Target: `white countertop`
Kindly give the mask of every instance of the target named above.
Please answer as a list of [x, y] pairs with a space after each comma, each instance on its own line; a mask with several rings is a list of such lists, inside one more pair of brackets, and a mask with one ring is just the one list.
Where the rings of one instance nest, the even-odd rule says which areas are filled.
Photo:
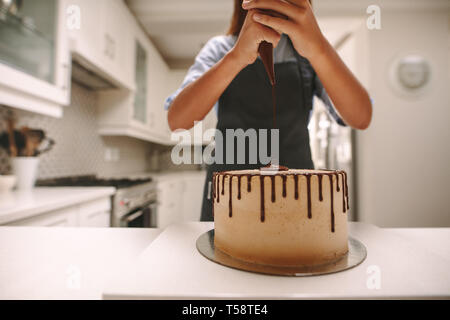
[[[350, 233], [366, 245], [368, 252], [367, 260], [356, 268], [336, 274], [304, 278], [279, 277], [254, 274], [228, 268], [209, 261], [199, 254], [195, 247], [195, 241], [200, 234], [212, 228], [214, 224], [197, 222], [175, 225], [167, 229], [158, 237], [160, 229], [104, 228], [60, 228], [0, 227], [0, 299], [100, 299], [103, 291], [107, 298], [175, 298], [179, 297], [196, 298], [310, 298], [345, 297], [368, 298], [402, 297], [450, 297], [450, 228], [404, 229], [383, 229], [360, 223], [350, 223]], [[380, 266], [381, 289], [368, 289], [366, 285], [368, 277], [367, 270], [370, 265]]]
[[[134, 264], [127, 266], [126, 272], [119, 272], [105, 288], [104, 298], [111, 299], [215, 299], [289, 299], [334, 298], [338, 299], [383, 298], [450, 298], [450, 229], [408, 229], [399, 231], [379, 228], [372, 225], [360, 223], [349, 223], [349, 234], [365, 244], [368, 254], [366, 260], [355, 268], [332, 274], [309, 277], [287, 277], [258, 274], [232, 269], [215, 263], [204, 258], [196, 249], [196, 238], [213, 227], [213, 223], [186, 223], [169, 226], [141, 255]], [[373, 286], [374, 276], [379, 280], [380, 287]], [[426, 241], [421, 241], [425, 234]]]
[[0, 227], [0, 299], [101, 299], [103, 286], [119, 271], [126, 268], [127, 263], [134, 260], [160, 233], [160, 229], [120, 228], [70, 228], [54, 227], [50, 228], [40, 227]]
[[47, 212], [69, 206], [111, 195], [115, 193], [115, 188], [111, 187], [37, 187], [27, 191], [15, 191], [8, 193], [0, 193], [0, 225], [10, 222], [30, 217], [42, 213]]

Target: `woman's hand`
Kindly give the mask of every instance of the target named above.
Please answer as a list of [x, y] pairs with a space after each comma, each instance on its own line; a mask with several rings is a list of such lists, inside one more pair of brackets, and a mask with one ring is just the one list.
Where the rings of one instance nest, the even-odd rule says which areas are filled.
[[258, 55], [259, 44], [263, 41], [271, 43], [276, 47], [280, 39], [280, 34], [273, 29], [256, 22], [253, 16], [257, 13], [256, 10], [249, 10], [248, 12], [240, 33], [235, 45], [231, 50], [230, 54], [234, 56], [242, 68], [250, 64], [254, 63]]
[[269, 27], [278, 32], [287, 34], [291, 40], [297, 52], [306, 58], [310, 59], [323, 51], [327, 44], [327, 41], [321, 32], [313, 13], [310, 4], [308, 0], [292, 0], [288, 1], [280, 0], [244, 0], [242, 6], [244, 9], [252, 11], [259, 9], [267, 9], [275, 11], [286, 16], [288, 19], [270, 16], [261, 12], [257, 12], [252, 15], [253, 20], [260, 24]]

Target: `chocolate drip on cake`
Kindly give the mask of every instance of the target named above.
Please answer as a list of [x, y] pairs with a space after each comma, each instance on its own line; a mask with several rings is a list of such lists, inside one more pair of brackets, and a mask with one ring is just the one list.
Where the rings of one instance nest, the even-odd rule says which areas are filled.
[[216, 198], [215, 189], [215, 183], [216, 177], [217, 176], [213, 175], [212, 180], [212, 198], [214, 199]]
[[308, 204], [307, 202], [308, 208], [308, 218], [310, 219], [312, 218], [311, 201], [311, 175], [307, 174], [309, 175], [306, 175], [307, 183], [307, 198]]
[[231, 175], [229, 175], [229, 216], [231, 219], [232, 215], [232, 180], [233, 176]]
[[[336, 192], [342, 192], [342, 204], [344, 213], [349, 209], [347, 177], [346, 173], [342, 171], [331, 171], [329, 172], [307, 173], [302, 174], [290, 173], [281, 174], [279, 175], [282, 180], [282, 197], [287, 198], [287, 180], [288, 176], [292, 176], [294, 180], [294, 199], [299, 199], [300, 188], [299, 181], [299, 176], [305, 176], [306, 180], [306, 190], [308, 218], [312, 219], [311, 181], [314, 174], [318, 177], [319, 200], [323, 202], [323, 176], [328, 176], [330, 182], [331, 232], [335, 231], [334, 193], [334, 186], [333, 177], [336, 176]], [[237, 176], [237, 200], [242, 198], [241, 188], [243, 175], [247, 177], [247, 191], [251, 193], [251, 180], [253, 176], [259, 176], [260, 182], [260, 218], [261, 222], [265, 222], [265, 187], [264, 180], [266, 176], [271, 179], [271, 201], [273, 204], [276, 200], [276, 189], [275, 180], [277, 175], [266, 175], [259, 173], [246, 173], [244, 174], [223, 172], [213, 174], [213, 200], [220, 202], [220, 192], [224, 196], [225, 180], [228, 175], [229, 179], [228, 184], [229, 190], [229, 217], [232, 217], [232, 194], [233, 190], [232, 183], [233, 177]], [[222, 185], [222, 190], [220, 190], [220, 182]], [[221, 176], [222, 181], [219, 180]], [[214, 215], [214, 207], [213, 212]]]
[[319, 195], [319, 201], [323, 201], [322, 186], [322, 179], [323, 175], [321, 174], [318, 175]]
[[348, 210], [349, 208], [348, 193], [347, 177], [345, 174], [345, 192], [347, 207], [346, 209]]
[[[330, 203], [331, 209], [331, 232], [335, 233], [335, 225], [334, 206], [334, 196], [333, 179], [333, 175], [330, 174], [329, 176], [330, 184], [330, 190], [331, 190], [330, 194], [331, 198], [331, 205]], [[336, 175], [336, 176], [338, 180], [338, 175]]]
[[240, 201], [241, 197], [241, 180], [242, 176], [238, 176], [238, 198]]
[[342, 199], [343, 213], [347, 212], [346, 211], [346, 187], [345, 189], [346, 177], [344, 173], [342, 176]]
[[260, 194], [261, 202], [261, 218], [260, 216], [261, 222], [263, 222], [265, 221], [265, 215], [264, 198], [264, 175], [260, 175], [260, 190], [261, 196]]
[[220, 201], [220, 192], [219, 187], [220, 175], [217, 175], [216, 178], [216, 185], [217, 189], [216, 193], [217, 197], [217, 203], [221, 202]]
[[272, 203], [274, 203], [276, 199], [275, 198], [275, 176], [270, 176], [271, 180], [271, 199]]

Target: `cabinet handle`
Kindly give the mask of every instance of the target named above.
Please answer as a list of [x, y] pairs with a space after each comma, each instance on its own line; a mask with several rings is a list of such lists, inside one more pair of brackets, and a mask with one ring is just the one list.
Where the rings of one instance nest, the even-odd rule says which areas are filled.
[[64, 74], [63, 76], [64, 82], [62, 86], [62, 90], [66, 91], [67, 90], [68, 90], [70, 79], [69, 65], [67, 63], [63, 63], [62, 65], [63, 71], [64, 69]]
[[105, 36], [105, 40], [104, 55], [106, 56], [113, 60], [114, 60], [115, 56], [115, 50], [116, 44], [115, 46], [115, 41], [110, 35], [105, 33], [104, 38]]
[[105, 56], [109, 56], [109, 36], [106, 34], [104, 34], [105, 43], [104, 48], [104, 54]]
[[115, 42], [113, 38], [110, 38], [111, 50], [110, 55], [110, 57], [113, 61], [115, 58]]

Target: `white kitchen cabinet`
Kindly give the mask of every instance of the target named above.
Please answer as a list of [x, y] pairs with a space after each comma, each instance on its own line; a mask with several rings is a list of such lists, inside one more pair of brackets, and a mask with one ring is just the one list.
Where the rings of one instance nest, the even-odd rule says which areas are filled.
[[159, 228], [165, 228], [171, 224], [176, 223], [182, 221], [182, 203], [183, 195], [182, 197], [183, 186], [182, 181], [179, 176], [171, 175], [170, 177], [166, 177], [158, 180], [157, 184], [158, 192], [157, 226]]
[[191, 172], [181, 172], [178, 174], [173, 173], [165, 175], [160, 175], [157, 179], [158, 197], [157, 224], [158, 228], [164, 228], [174, 223], [193, 221], [200, 221], [201, 208], [203, 197], [203, 190], [206, 173], [205, 171], [193, 171]]
[[203, 198], [203, 191], [205, 182], [206, 174], [205, 170], [193, 173], [186, 173], [183, 177], [183, 203], [182, 208], [183, 218], [182, 218], [184, 222], [191, 221], [197, 222], [200, 221], [201, 210]]
[[102, 198], [52, 211], [44, 213], [28, 218], [12, 222], [7, 224], [9, 226], [31, 226], [60, 227], [110, 227], [111, 205], [110, 197]]
[[8, 226], [29, 226], [52, 227], [76, 227], [77, 223], [78, 207], [73, 205], [72, 207], [65, 208], [57, 210], [47, 213], [41, 214], [37, 216], [21, 220], [8, 224]]
[[79, 205], [78, 222], [79, 227], [110, 227], [111, 207], [111, 202], [110, 198], [103, 198], [101, 199], [95, 200], [85, 203]]
[[17, 14], [3, 13], [4, 18], [0, 19], [0, 103], [16, 108], [56, 117], [60, 117], [62, 113], [62, 106], [68, 105], [70, 100], [70, 58], [68, 48], [65, 7], [62, 0], [52, 0], [44, 2], [36, 1], [23, 1]]
[[133, 18], [127, 7], [122, 0], [64, 0], [67, 12], [74, 12], [78, 11], [80, 14], [80, 24], [79, 28], [73, 26], [69, 28], [70, 42], [70, 47], [74, 58], [80, 62], [86, 67], [93, 70], [98, 74], [119, 88], [123, 88], [129, 90], [134, 90], [132, 56], [133, 50], [132, 46], [133, 44], [130, 35]]
[[162, 144], [170, 144], [167, 127], [166, 112], [163, 107], [165, 96], [165, 79], [168, 69], [158, 52], [139, 25], [136, 22], [132, 24], [130, 35], [127, 37], [132, 40], [132, 46], [133, 52], [132, 56], [134, 84], [135, 90], [131, 92], [126, 90], [112, 90], [99, 92], [99, 131], [100, 135], [109, 136], [127, 136], [143, 140], [150, 141]]

